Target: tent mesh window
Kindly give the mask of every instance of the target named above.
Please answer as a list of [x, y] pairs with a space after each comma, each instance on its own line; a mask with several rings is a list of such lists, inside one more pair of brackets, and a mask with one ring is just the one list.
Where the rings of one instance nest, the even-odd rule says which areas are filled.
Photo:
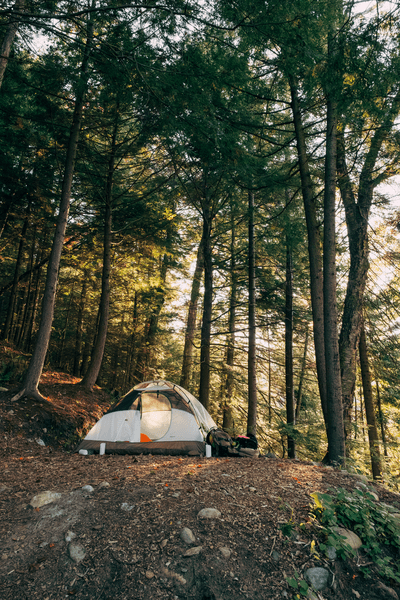
[[168, 398], [162, 394], [152, 393], [141, 393], [141, 433], [147, 435], [150, 439], [154, 441], [164, 437], [168, 431], [171, 423], [171, 404]]

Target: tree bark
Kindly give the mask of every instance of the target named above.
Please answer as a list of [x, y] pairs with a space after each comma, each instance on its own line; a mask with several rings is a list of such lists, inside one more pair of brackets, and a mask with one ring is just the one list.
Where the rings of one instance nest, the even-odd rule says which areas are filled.
[[13, 282], [10, 294], [8, 308], [2, 338], [6, 341], [9, 337], [13, 320], [14, 314], [19, 277], [19, 273], [22, 262], [24, 245], [25, 243], [25, 238], [28, 227], [28, 222], [29, 220], [27, 216], [24, 222], [21, 233], [16, 263], [14, 271], [14, 275]]
[[27, 288], [26, 301], [22, 318], [21, 325], [18, 335], [19, 336], [15, 339], [17, 347], [21, 347], [23, 339], [25, 339], [31, 300], [32, 277], [33, 273], [33, 265], [36, 242], [36, 229], [37, 231], [36, 224], [33, 229], [32, 242], [30, 250], [29, 265], [28, 271], [29, 275]]
[[58, 217], [47, 272], [46, 282], [42, 305], [42, 315], [35, 346], [26, 376], [20, 389], [13, 397], [14, 401], [25, 395], [44, 401], [38, 390], [38, 385], [43, 368], [48, 348], [52, 326], [60, 260], [68, 217], [76, 154], [82, 120], [84, 100], [87, 87], [87, 74], [93, 38], [93, 22], [89, 20], [87, 28], [87, 37], [80, 72], [80, 77], [77, 87], [74, 109], [67, 150]]
[[328, 452], [329, 462], [336, 464], [342, 464], [345, 459], [345, 442], [343, 422], [338, 335], [336, 288], [336, 233], [335, 222], [336, 204], [335, 200], [336, 184], [336, 152], [337, 110], [335, 102], [328, 94], [327, 107], [327, 122], [326, 145], [324, 208], [323, 278], [325, 355], [328, 410]]
[[67, 367], [63, 365], [63, 359], [65, 343], [68, 328], [71, 309], [73, 301], [74, 291], [74, 284], [70, 292], [69, 300], [66, 313], [64, 326], [61, 332], [61, 338], [59, 342], [59, 348], [58, 365], [60, 369], [65, 369], [66, 371]]
[[193, 363], [194, 337], [195, 333], [198, 301], [200, 296], [200, 288], [204, 265], [203, 246], [203, 239], [201, 239], [198, 249], [195, 270], [193, 278], [190, 301], [189, 304], [186, 329], [185, 334], [185, 340], [183, 356], [182, 368], [180, 380], [180, 385], [191, 392], [191, 386]]
[[255, 255], [254, 232], [254, 195], [252, 191], [249, 191], [248, 196], [248, 277], [249, 297], [248, 312], [249, 330], [248, 353], [248, 405], [247, 434], [257, 435], [257, 390], [256, 367], [256, 305], [255, 282]]
[[213, 295], [213, 275], [211, 242], [212, 218], [210, 207], [209, 198], [204, 197], [202, 205], [203, 221], [203, 231], [202, 235], [203, 243], [204, 273], [204, 288], [203, 309], [201, 333], [200, 372], [199, 400], [208, 411], [209, 407], [210, 375], [211, 332], [212, 307]]
[[[286, 421], [288, 426], [293, 428], [295, 424], [294, 382], [293, 377], [293, 275], [292, 250], [290, 234], [286, 234], [286, 272], [285, 295], [285, 354], [286, 408]], [[288, 451], [288, 458], [295, 458], [295, 439], [288, 433], [287, 437]]]
[[83, 274], [83, 279], [81, 291], [78, 308], [77, 321], [76, 325], [75, 346], [74, 354], [73, 373], [74, 377], [79, 377], [80, 371], [80, 363], [82, 355], [82, 344], [83, 322], [83, 317], [86, 299], [87, 289], [87, 274], [85, 271]]
[[290, 77], [291, 96], [300, 174], [308, 237], [308, 249], [310, 268], [310, 284], [313, 325], [314, 342], [318, 383], [322, 409], [326, 428], [328, 422], [327, 411], [328, 413], [324, 337], [323, 281], [323, 268], [319, 227], [307, 152], [304, 129], [297, 90], [294, 80]]
[[368, 229], [368, 224], [374, 189], [382, 179], [376, 176], [376, 164], [383, 144], [392, 128], [400, 107], [400, 90], [394, 98], [384, 118], [381, 126], [377, 128], [373, 136], [360, 174], [357, 198], [354, 192], [346, 161], [345, 141], [342, 126], [342, 131], [338, 137], [338, 180], [341, 196], [345, 210], [350, 254], [350, 266], [339, 341], [342, 382], [342, 396], [345, 424], [350, 418], [350, 413], [354, 395], [356, 376], [356, 358], [362, 323], [362, 307], [369, 266]]
[[[0, 88], [1, 88], [5, 72], [8, 62], [12, 44], [18, 29], [20, 19], [21, 18], [17, 15], [11, 17], [11, 19], [4, 36], [0, 50]], [[25, 0], [16, 0], [13, 10], [17, 13], [23, 10], [25, 5]]]
[[304, 346], [304, 350], [299, 380], [297, 399], [295, 417], [296, 423], [300, 416], [301, 405], [302, 399], [304, 380], [306, 371], [307, 357], [308, 346], [309, 332], [309, 328], [307, 324], [305, 341]]
[[377, 379], [376, 382], [377, 399], [378, 409], [378, 413], [380, 426], [381, 430], [381, 434], [384, 451], [384, 455], [386, 458], [388, 457], [387, 444], [385, 428], [384, 417], [382, 409], [380, 393], [380, 389], [379, 384]]
[[369, 365], [365, 329], [363, 325], [360, 334], [359, 349], [362, 380], [364, 400], [366, 417], [368, 429], [368, 435], [373, 479], [377, 479], [382, 477], [382, 467], [379, 448], [379, 440], [376, 421], [375, 410], [372, 391], [371, 376]]
[[229, 306], [228, 333], [226, 355], [226, 368], [225, 393], [223, 403], [223, 429], [233, 437], [234, 431], [234, 423], [232, 403], [234, 392], [234, 376], [233, 371], [234, 365], [235, 343], [236, 321], [237, 285], [236, 260], [235, 261], [236, 246], [236, 238], [235, 225], [233, 211], [231, 205], [231, 233], [230, 256], [230, 295]]

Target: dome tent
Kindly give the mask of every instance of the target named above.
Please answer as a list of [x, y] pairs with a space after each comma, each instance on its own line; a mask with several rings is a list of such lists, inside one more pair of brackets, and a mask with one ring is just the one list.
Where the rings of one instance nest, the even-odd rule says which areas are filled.
[[106, 453], [127, 454], [205, 455], [205, 440], [209, 431], [218, 427], [201, 403], [190, 393], [179, 386], [164, 380], [157, 380], [138, 384], [123, 397], [118, 404], [107, 412], [92, 428], [76, 450], [83, 450], [99, 452], [101, 442], [106, 444]]

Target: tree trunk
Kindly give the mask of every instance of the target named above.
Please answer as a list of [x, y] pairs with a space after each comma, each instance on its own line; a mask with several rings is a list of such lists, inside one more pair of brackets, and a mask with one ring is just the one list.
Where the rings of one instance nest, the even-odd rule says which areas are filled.
[[73, 374], [75, 377], [79, 377], [80, 371], [80, 363], [82, 355], [82, 344], [83, 322], [83, 317], [86, 299], [87, 289], [87, 274], [85, 271], [83, 274], [83, 279], [78, 309], [76, 328], [75, 343], [74, 357], [73, 370]]
[[268, 349], [268, 422], [271, 427], [272, 421], [272, 365], [271, 353], [270, 332], [270, 327], [268, 323], [267, 337]]
[[111, 379], [110, 386], [112, 390], [116, 389], [118, 384], [122, 382], [122, 377], [118, 375], [123, 373], [123, 368], [121, 363], [120, 365], [120, 357], [121, 347], [120, 340], [124, 340], [125, 316], [123, 312], [119, 327], [118, 339], [114, 346], [113, 356], [111, 363]]
[[180, 385], [191, 392], [191, 384], [193, 364], [194, 336], [195, 336], [197, 309], [200, 292], [201, 279], [202, 277], [204, 263], [203, 248], [203, 239], [201, 239], [198, 249], [195, 270], [193, 278], [187, 321], [185, 336], [185, 343], [184, 347], [182, 368], [180, 380]]
[[233, 372], [234, 364], [235, 342], [236, 320], [237, 286], [236, 259], [235, 261], [236, 245], [235, 225], [232, 207], [231, 208], [231, 234], [230, 257], [230, 296], [229, 307], [228, 334], [226, 354], [226, 367], [225, 394], [223, 402], [223, 429], [233, 437], [234, 431], [234, 424], [232, 403], [234, 392], [234, 376]]
[[372, 391], [371, 376], [369, 365], [366, 338], [364, 326], [362, 326], [360, 334], [359, 349], [362, 380], [364, 400], [366, 417], [368, 429], [368, 435], [372, 469], [373, 479], [377, 479], [382, 477], [382, 468], [379, 447], [379, 442]]
[[29, 262], [29, 266], [28, 270], [29, 274], [28, 280], [26, 302], [22, 319], [21, 326], [16, 343], [17, 347], [22, 347], [22, 343], [25, 338], [26, 334], [26, 329], [29, 321], [28, 318], [30, 308], [31, 300], [31, 293], [33, 274], [33, 266], [36, 243], [36, 233], [37, 229], [35, 224], [33, 229], [32, 244], [31, 243]]
[[342, 396], [345, 424], [348, 420], [354, 395], [356, 376], [356, 358], [362, 323], [362, 313], [363, 299], [369, 266], [368, 253], [368, 221], [375, 187], [385, 178], [376, 177], [376, 164], [383, 144], [392, 128], [399, 111], [400, 103], [400, 90], [396, 95], [383, 120], [382, 124], [374, 133], [362, 168], [359, 180], [357, 200], [355, 196], [346, 161], [345, 144], [343, 130], [338, 137], [338, 179], [341, 196], [345, 210], [350, 254], [350, 266], [339, 342], [342, 380]]
[[115, 118], [112, 135], [105, 194], [104, 246], [103, 253], [102, 288], [99, 307], [99, 320], [95, 343], [91, 357], [90, 364], [80, 384], [88, 391], [92, 391], [98, 377], [103, 359], [108, 327], [110, 296], [111, 254], [112, 226], [112, 192], [116, 153], [117, 148], [116, 143], [118, 129], [119, 111], [119, 107], [117, 102]]
[[35, 275], [34, 280], [34, 287], [27, 321], [28, 325], [23, 340], [23, 348], [26, 352], [30, 351], [32, 344], [32, 340], [36, 325], [36, 320], [38, 309], [40, 292], [41, 282], [41, 264], [43, 261], [44, 248], [43, 247], [33, 270]]
[[[11, 19], [4, 36], [0, 50], [0, 89], [2, 84], [10, 53], [12, 44], [14, 40], [15, 36], [17, 32], [20, 19], [20, 16], [18, 15], [13, 16], [11, 12]], [[17, 0], [15, 4], [12, 12], [19, 12], [23, 10], [25, 4], [25, 0]]]
[[325, 354], [324, 341], [323, 279], [323, 270], [320, 234], [309, 164], [307, 153], [304, 129], [297, 90], [294, 81], [290, 79], [291, 96], [299, 165], [305, 214], [308, 236], [308, 249], [310, 268], [310, 284], [315, 354], [319, 392], [326, 429], [328, 421], [327, 412], [328, 412], [327, 399]]
[[10, 294], [8, 308], [2, 338], [6, 341], [9, 337], [10, 333], [14, 315], [14, 311], [15, 307], [19, 276], [19, 273], [22, 262], [24, 245], [25, 243], [25, 238], [28, 227], [28, 218], [26, 218], [22, 228], [17, 257], [14, 273], [13, 283], [12, 288]]
[[356, 358], [362, 323], [362, 307], [369, 266], [368, 255], [368, 219], [372, 196], [364, 204], [363, 208], [357, 204], [346, 163], [344, 138], [342, 131], [338, 137], [338, 179], [341, 196], [345, 210], [350, 254], [350, 266], [347, 285], [339, 342], [341, 364], [342, 396], [346, 434], [349, 429], [351, 407], [353, 402], [356, 379]]
[[147, 319], [140, 352], [138, 354], [133, 380], [135, 383], [145, 381], [151, 377], [150, 367], [158, 328], [158, 323], [160, 314], [165, 301], [165, 286], [169, 263], [169, 259], [167, 254], [165, 254], [160, 265], [160, 284], [158, 288], [153, 291], [153, 295], [152, 304], [150, 308], [150, 313]]
[[211, 241], [212, 219], [209, 202], [209, 200], [206, 196], [203, 200], [203, 231], [202, 235], [203, 243], [204, 273], [204, 288], [203, 309], [201, 333], [200, 372], [199, 400], [208, 411], [209, 408], [210, 374], [211, 331], [212, 308], [213, 294], [213, 278], [212, 255]]
[[134, 303], [132, 319], [132, 332], [130, 338], [130, 342], [128, 347], [127, 358], [126, 370], [127, 374], [125, 385], [131, 387], [133, 380], [133, 369], [136, 360], [137, 342], [136, 340], [137, 336], [138, 310], [138, 294], [135, 290], [134, 299]]
[[[286, 420], [289, 427], [293, 428], [295, 424], [294, 382], [293, 377], [293, 275], [292, 252], [290, 234], [286, 234], [286, 273], [285, 296], [285, 369], [286, 391]], [[295, 458], [295, 439], [288, 433], [287, 437], [288, 453], [288, 458]]]
[[337, 112], [335, 103], [328, 94], [325, 173], [324, 212], [323, 275], [324, 319], [325, 345], [326, 375], [328, 407], [328, 430], [327, 428], [329, 462], [336, 464], [342, 464], [345, 459], [345, 450], [341, 388], [338, 334], [336, 288], [336, 237], [335, 222], [336, 204], [335, 200], [336, 182], [336, 148]]
[[69, 324], [69, 320], [73, 299], [74, 289], [73, 285], [70, 294], [65, 319], [65, 323], [61, 333], [60, 345], [59, 349], [58, 364], [59, 368], [66, 370], [66, 367], [63, 366], [63, 357], [66, 337]]
[[25, 379], [20, 389], [12, 400], [16, 400], [25, 395], [44, 401], [43, 397], [38, 393], [38, 385], [43, 368], [49, 344], [52, 326], [60, 260], [65, 234], [70, 204], [72, 183], [78, 142], [82, 119], [84, 102], [88, 78], [87, 73], [93, 37], [93, 22], [89, 20], [87, 28], [87, 36], [77, 89], [73, 116], [68, 143], [59, 210], [52, 248], [47, 271], [46, 282], [42, 305], [42, 315], [35, 346]]
[[309, 328], [307, 324], [306, 333], [303, 357], [301, 366], [301, 370], [299, 380], [297, 399], [295, 417], [296, 423], [300, 416], [301, 405], [303, 389], [305, 375], [306, 371], [307, 357], [308, 346], [309, 332]]
[[248, 352], [248, 405], [247, 434], [257, 435], [257, 390], [256, 367], [256, 305], [255, 282], [255, 255], [254, 232], [254, 195], [252, 191], [249, 191], [248, 196], [248, 278], [249, 296], [248, 315], [249, 329]]
[[378, 380], [376, 380], [377, 399], [379, 420], [381, 431], [382, 440], [384, 451], [384, 456], [388, 458], [387, 444], [384, 419], [381, 403], [380, 392], [380, 388], [378, 382]]

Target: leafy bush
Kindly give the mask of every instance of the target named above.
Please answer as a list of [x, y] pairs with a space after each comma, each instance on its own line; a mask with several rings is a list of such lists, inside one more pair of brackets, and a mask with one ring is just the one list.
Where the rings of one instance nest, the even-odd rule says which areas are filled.
[[[374, 564], [379, 574], [392, 579], [400, 584], [400, 567], [398, 560], [400, 553], [400, 517], [395, 516], [395, 509], [390, 506], [377, 502], [368, 490], [362, 491], [357, 489], [351, 492], [340, 488], [331, 494], [315, 493], [311, 495], [315, 503], [311, 512], [321, 525], [321, 529], [325, 533], [328, 544], [336, 548], [341, 557], [354, 555], [344, 538], [335, 530], [339, 525], [356, 533], [363, 543], [362, 550], [367, 554]], [[368, 569], [361, 567], [362, 571], [368, 576]], [[320, 545], [321, 549], [325, 549], [324, 545]]]

